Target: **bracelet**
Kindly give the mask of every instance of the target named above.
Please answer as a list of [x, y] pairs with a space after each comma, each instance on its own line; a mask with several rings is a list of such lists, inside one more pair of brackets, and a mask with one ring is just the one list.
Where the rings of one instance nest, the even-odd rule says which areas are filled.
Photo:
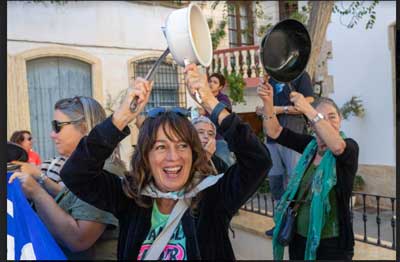
[[43, 186], [45, 181], [48, 177], [43, 173], [41, 173], [41, 174], [38, 181], [40, 185], [42, 185]]
[[276, 117], [276, 112], [275, 112], [271, 115], [273, 116], [269, 116], [262, 114], [263, 121], [264, 120], [268, 120], [274, 118], [275, 115]]
[[288, 114], [289, 110], [288, 106], [284, 106], [284, 110], [283, 108], [284, 114]]
[[218, 117], [219, 115], [223, 109], [226, 109], [226, 105], [221, 102], [219, 102], [214, 108], [211, 113], [210, 118], [211, 121], [217, 126], [219, 126], [218, 121]]

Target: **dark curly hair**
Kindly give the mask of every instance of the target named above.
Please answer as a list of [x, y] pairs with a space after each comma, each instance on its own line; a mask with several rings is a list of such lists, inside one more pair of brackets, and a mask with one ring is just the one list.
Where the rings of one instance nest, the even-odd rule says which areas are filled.
[[24, 139], [24, 134], [32, 135], [31, 134], [31, 132], [27, 130], [21, 130], [19, 131], [15, 131], [11, 136], [10, 141], [20, 145], [24, 140], [25, 138]]
[[210, 79], [212, 78], [210, 77], [215, 77], [219, 80], [220, 86], [225, 86], [225, 78], [222, 74], [218, 73], [214, 73], [210, 75], [209, 78]]

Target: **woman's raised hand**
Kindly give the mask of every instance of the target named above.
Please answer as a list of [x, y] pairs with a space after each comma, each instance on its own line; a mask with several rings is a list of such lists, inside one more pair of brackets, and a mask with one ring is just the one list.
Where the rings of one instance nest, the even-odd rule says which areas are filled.
[[[149, 99], [153, 85], [153, 81], [148, 81], [144, 79], [139, 77], [139, 78], [130, 81], [131, 86], [128, 90], [125, 98], [120, 106], [114, 113], [112, 119], [113, 123], [117, 126], [117, 128], [121, 130], [134, 119], [139, 115], [146, 105]], [[137, 108], [135, 112], [131, 112], [130, 107], [131, 103], [135, 97], [138, 97], [137, 104]]]
[[294, 91], [293, 90], [290, 94], [290, 100], [293, 104], [295, 109], [305, 114], [309, 111], [314, 111], [313, 107], [310, 104], [304, 97], [302, 94]]
[[205, 102], [211, 99], [215, 99], [215, 98], [212, 94], [211, 90], [208, 85], [207, 76], [199, 72], [197, 66], [194, 64], [190, 64], [185, 67], [184, 73], [185, 71], [185, 79], [190, 95], [197, 101], [195, 98], [195, 92], [198, 92], [203, 102]]
[[206, 150], [207, 158], [210, 160], [213, 154], [215, 153], [216, 149], [216, 139], [214, 138], [210, 138], [206, 145], [204, 147], [205, 152]]
[[266, 106], [273, 107], [273, 97], [274, 93], [273, 92], [273, 87], [267, 82], [269, 81], [265, 81], [261, 83], [260, 84], [257, 89], [257, 93], [261, 100], [263, 101], [265, 107]]

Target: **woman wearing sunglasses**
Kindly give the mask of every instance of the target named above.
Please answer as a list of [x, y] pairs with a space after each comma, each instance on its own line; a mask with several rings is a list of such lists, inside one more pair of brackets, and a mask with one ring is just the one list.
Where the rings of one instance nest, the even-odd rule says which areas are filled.
[[[202, 98], [204, 107], [219, 131], [228, 142], [230, 149], [238, 156], [238, 161], [225, 174], [217, 175], [213, 172], [195, 129], [187, 118], [171, 110], [161, 110], [156, 114], [148, 115], [139, 131], [138, 142], [132, 157], [131, 164], [132, 169], [122, 180], [102, 170], [104, 163], [119, 142], [129, 134], [128, 124], [141, 112], [147, 103], [151, 92], [151, 83], [141, 78], [135, 80], [134, 87], [130, 89], [124, 101], [111, 117], [95, 127], [80, 143], [65, 165], [60, 175], [67, 186], [80, 197], [99, 208], [112, 212], [119, 220], [120, 230], [118, 252], [118, 260], [154, 260], [231, 259], [235, 259], [228, 234], [228, 229], [231, 218], [256, 190], [264, 178], [271, 165], [269, 152], [247, 125], [234, 113], [229, 113], [225, 108], [212, 94], [208, 85], [206, 76], [199, 74], [196, 66], [192, 64], [185, 68], [186, 80], [191, 96], [197, 90]], [[135, 96], [139, 97], [137, 111], [131, 112], [129, 106]]]
[[23, 147], [28, 154], [28, 162], [38, 166], [41, 164], [41, 160], [39, 154], [33, 150], [32, 145], [32, 143], [33, 145], [31, 132], [27, 130], [23, 130], [19, 131], [15, 131], [12, 135], [10, 139], [10, 141], [15, 143]]
[[[21, 172], [16, 172], [10, 177], [9, 184], [18, 177], [26, 197], [32, 201], [39, 216], [55, 239], [61, 246], [67, 258], [71, 260], [110, 259], [116, 259], [117, 233], [118, 221], [112, 214], [99, 209], [81, 200], [63, 185], [59, 173], [65, 162], [75, 149], [81, 139], [97, 124], [106, 118], [105, 111], [97, 101], [89, 97], [75, 97], [60, 100], [55, 104], [52, 125], [51, 137], [60, 156], [43, 163], [42, 170], [26, 163], [13, 162], [21, 166]], [[116, 149], [108, 160], [104, 168], [118, 175], [123, 175], [124, 167], [118, 156], [118, 149]]]

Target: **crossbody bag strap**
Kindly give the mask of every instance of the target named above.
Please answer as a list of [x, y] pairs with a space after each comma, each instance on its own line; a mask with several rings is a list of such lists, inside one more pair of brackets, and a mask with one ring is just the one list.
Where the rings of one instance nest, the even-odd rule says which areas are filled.
[[188, 207], [188, 206], [184, 199], [179, 199], [177, 203], [171, 213], [168, 219], [167, 223], [161, 233], [157, 236], [143, 260], [158, 260], [161, 254], [166, 246], [170, 240], [176, 228], [179, 224], [183, 215]]
[[308, 182], [308, 183], [305, 190], [302, 193], [300, 197], [300, 199], [295, 201], [297, 203], [294, 206], [293, 211], [297, 212], [297, 211], [301, 204], [304, 200], [306, 196], [309, 191], [310, 188], [313, 181], [313, 179], [310, 179]]

